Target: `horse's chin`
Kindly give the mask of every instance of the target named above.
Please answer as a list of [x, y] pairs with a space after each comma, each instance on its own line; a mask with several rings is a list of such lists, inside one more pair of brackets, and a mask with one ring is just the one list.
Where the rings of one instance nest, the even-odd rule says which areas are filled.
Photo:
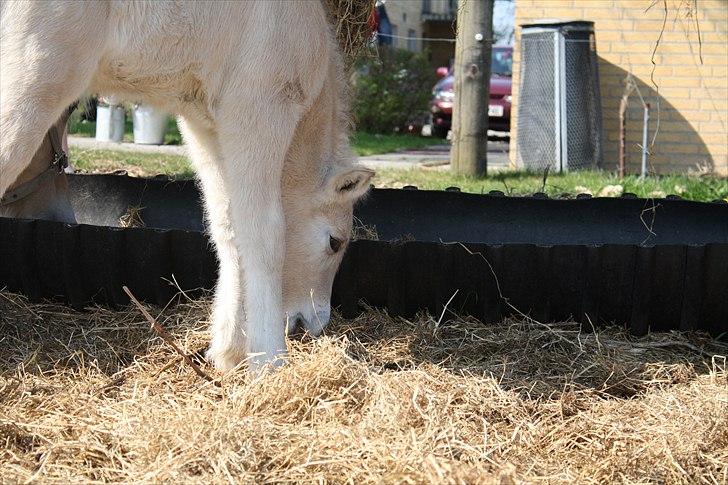
[[330, 321], [330, 307], [320, 308], [316, 311], [309, 309], [293, 313], [293, 316], [288, 318], [288, 335], [293, 338], [300, 337], [305, 333], [315, 337], [321, 335]]

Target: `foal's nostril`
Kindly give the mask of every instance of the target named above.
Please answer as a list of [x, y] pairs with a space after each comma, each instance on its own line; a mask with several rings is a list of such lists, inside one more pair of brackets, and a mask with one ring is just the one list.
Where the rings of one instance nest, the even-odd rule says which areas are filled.
[[300, 313], [289, 319], [288, 336], [292, 338], [298, 338], [302, 337], [305, 332], [305, 321]]

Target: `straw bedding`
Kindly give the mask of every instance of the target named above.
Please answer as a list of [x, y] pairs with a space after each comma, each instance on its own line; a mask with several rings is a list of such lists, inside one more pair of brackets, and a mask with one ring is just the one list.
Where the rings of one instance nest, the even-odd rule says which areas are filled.
[[[607, 482], [724, 483], [728, 480], [728, 378], [725, 345], [696, 334], [657, 334], [635, 339], [614, 328], [593, 332], [572, 323], [546, 325], [526, 319], [512, 319], [489, 326], [464, 317], [440, 322], [426, 315], [405, 321], [371, 309], [353, 321], [336, 319], [326, 337], [292, 342], [290, 363], [275, 373], [251, 380], [244, 372], [221, 375], [204, 364], [203, 369], [219, 381], [219, 387], [197, 376], [168, 345], [156, 336], [137, 309], [91, 308], [81, 313], [53, 303], [31, 304], [18, 295], [0, 291], [0, 482], [33, 482], [211, 483], [226, 482], [438, 483]], [[181, 296], [179, 304], [152, 312], [186, 352], [193, 353], [206, 347], [209, 298], [188, 300]]]

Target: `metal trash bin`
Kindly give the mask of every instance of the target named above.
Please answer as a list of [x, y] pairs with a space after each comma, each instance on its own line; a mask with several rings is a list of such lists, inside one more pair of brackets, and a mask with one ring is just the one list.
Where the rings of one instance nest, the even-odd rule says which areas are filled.
[[112, 98], [107, 99], [99, 98], [96, 110], [96, 125], [95, 138], [97, 141], [110, 142], [121, 142], [125, 131], [125, 109]]
[[133, 110], [133, 131], [135, 144], [145, 144], [160, 145], [164, 143], [164, 138], [167, 128], [167, 114], [151, 106], [145, 105], [136, 105]]
[[572, 21], [568, 22], [546, 22], [521, 25], [522, 31], [520, 43], [521, 53], [517, 129], [517, 161], [521, 168], [540, 170], [550, 168], [559, 172], [578, 169], [592, 169], [601, 168], [603, 163], [602, 120], [598, 67], [594, 28], [594, 23], [590, 21]]

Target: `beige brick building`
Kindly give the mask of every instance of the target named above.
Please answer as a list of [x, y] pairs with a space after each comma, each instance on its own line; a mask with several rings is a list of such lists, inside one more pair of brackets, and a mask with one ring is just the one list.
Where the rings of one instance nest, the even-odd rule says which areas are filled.
[[454, 54], [454, 43], [445, 41], [439, 42], [430, 42], [425, 45], [419, 38], [432, 38], [455, 39], [454, 23], [457, 5], [457, 0], [387, 0], [385, 5], [392, 27], [394, 37], [392, 45], [396, 48], [405, 49], [416, 52], [427, 49], [430, 63], [433, 67], [448, 66]]
[[[666, 20], [662, 1], [638, 0], [516, 0], [515, 25], [544, 20], [587, 20], [595, 22], [604, 128], [604, 169], [613, 170], [618, 165], [619, 145], [619, 104], [624, 91], [624, 80], [628, 72], [633, 75], [642, 95], [653, 107], [650, 129], [651, 139], [657, 127], [657, 103], [659, 99], [659, 130], [649, 159], [652, 171], [660, 173], [707, 169], [724, 176], [728, 175], [728, 0], [700, 0], [696, 14], [693, 1], [666, 0], [668, 8]], [[641, 156], [642, 106], [635, 92], [630, 98], [627, 131], [627, 168], [630, 173], [638, 172]], [[520, 28], [517, 26], [514, 59], [513, 99], [516, 106], [518, 102]], [[514, 111], [511, 134], [514, 141], [517, 136], [517, 119]], [[652, 59], [664, 22], [665, 28], [654, 56], [654, 73]], [[511, 150], [511, 162], [516, 163], [516, 150]], [[701, 43], [697, 41], [699, 25]]]

